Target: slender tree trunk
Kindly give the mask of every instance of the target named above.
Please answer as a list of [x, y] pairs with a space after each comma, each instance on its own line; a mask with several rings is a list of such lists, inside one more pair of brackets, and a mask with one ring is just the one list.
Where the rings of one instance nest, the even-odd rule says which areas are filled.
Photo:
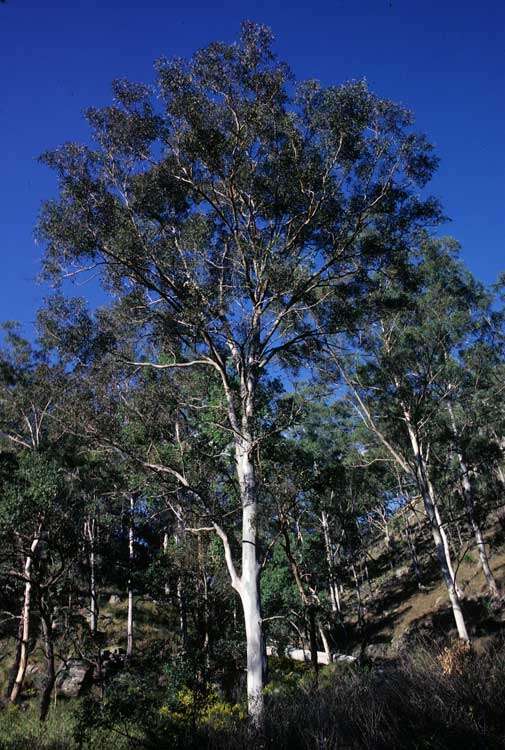
[[96, 586], [96, 574], [95, 551], [95, 540], [96, 522], [95, 518], [88, 518], [85, 523], [85, 533], [88, 539], [89, 545], [89, 576], [90, 598], [90, 631], [92, 636], [96, 636], [98, 620], [98, 602]]
[[18, 669], [10, 697], [11, 703], [16, 703], [20, 695], [22, 689], [27, 666], [30, 632], [31, 601], [32, 591], [32, 578], [31, 573], [33, 558], [39, 543], [41, 530], [39, 529], [37, 536], [33, 539], [29, 553], [26, 558], [24, 568], [24, 573], [25, 585], [23, 606], [21, 618], [22, 623], [21, 640]]
[[[496, 472], [498, 480], [505, 489], [505, 474], [503, 461], [497, 465]], [[494, 433], [495, 439], [496, 439], [499, 447], [502, 452], [502, 454], [505, 453], [505, 438], [499, 438], [495, 431]]]
[[53, 690], [55, 681], [55, 671], [54, 648], [52, 628], [52, 618], [42, 603], [41, 610], [41, 618], [44, 646], [44, 651], [46, 663], [46, 674], [40, 700], [39, 717], [41, 723], [45, 721], [49, 709], [51, 698], [51, 694]]
[[[476, 507], [474, 491], [468, 469], [462, 452], [456, 447], [456, 455], [458, 459], [460, 470], [460, 478], [462, 493], [465, 503], [469, 522], [473, 532], [478, 553], [481, 567], [484, 574], [487, 586], [492, 596], [498, 596], [498, 587], [495, 579], [490, 567], [487, 552], [480, 527], [477, 520], [476, 513]], [[456, 424], [453, 411], [451, 404], [448, 404], [448, 410], [450, 415], [455, 443], [456, 441]]]
[[498, 596], [499, 592], [498, 587], [490, 566], [486, 548], [481, 529], [477, 521], [475, 511], [475, 504], [473, 490], [466, 466], [461, 456], [460, 464], [462, 472], [461, 480], [463, 496], [465, 500], [469, 522], [472, 529], [479, 556], [480, 564], [483, 571], [488, 589], [492, 596]]
[[[457, 584], [451, 556], [448, 537], [443, 524], [438, 506], [434, 489], [429, 479], [427, 479], [428, 473], [426, 465], [423, 458], [423, 469], [426, 480], [428, 492], [428, 496], [433, 510], [435, 522], [443, 547], [447, 568], [454, 583], [454, 585], [458, 598], [462, 598], [462, 592]], [[426, 511], [426, 503], [423, 496], [424, 505]]]
[[[440, 517], [433, 489], [429, 481], [425, 459], [421, 452], [417, 437], [412, 425], [408, 408], [402, 403], [403, 413], [415, 464], [414, 476], [423, 501], [425, 512], [429, 522], [434, 542], [439, 565], [448, 593], [459, 637], [465, 641], [469, 641], [468, 634], [460, 602], [460, 594], [457, 587], [453, 569], [446, 535]], [[409, 473], [413, 472], [410, 465], [386, 438], [378, 427], [366, 406], [359, 396], [358, 392], [353, 388], [354, 394], [360, 406], [363, 420], [368, 427], [372, 429], [402, 469]], [[399, 389], [399, 383], [395, 379], [395, 384]]]
[[477, 522], [472, 519], [471, 523], [474, 534], [476, 545], [479, 555], [480, 562], [486, 581], [489, 591], [491, 595], [497, 597], [499, 593], [498, 587], [490, 566], [485, 544], [484, 541], [481, 530]]
[[332, 662], [332, 655], [327, 636], [323, 627], [319, 624], [319, 631], [324, 650], [329, 664]]
[[363, 563], [363, 567], [370, 597], [374, 596], [373, 595], [373, 591], [371, 581], [369, 574], [368, 567], [366, 560]]
[[497, 468], [497, 476], [500, 482], [504, 487], [505, 485], [505, 473], [501, 467], [499, 465]]
[[385, 513], [384, 525], [385, 543], [387, 548], [390, 549], [391, 547], [391, 540], [389, 528], [389, 524], [388, 519], [386, 514]]
[[307, 610], [309, 625], [309, 639], [311, 659], [312, 668], [314, 673], [315, 680], [317, 681], [319, 671], [317, 642], [316, 627], [316, 609], [313, 603], [308, 606]]
[[126, 655], [127, 659], [131, 659], [133, 652], [133, 584], [132, 579], [134, 559], [134, 499], [132, 494], [130, 497], [130, 510], [128, 534], [129, 550], [129, 563], [128, 586], [128, 600], [127, 623], [127, 644]]
[[183, 651], [186, 651], [187, 647], [187, 638], [188, 634], [187, 627], [187, 622], [186, 599], [183, 588], [181, 576], [179, 576], [177, 583], [177, 599], [179, 614], [179, 625]]
[[469, 638], [461, 606], [459, 593], [457, 588], [446, 534], [442, 525], [434, 491], [428, 476], [426, 463], [419, 446], [415, 432], [412, 426], [407, 411], [405, 414], [407, 427], [415, 462], [417, 484], [423, 500], [426, 514], [429, 522], [434, 542], [439, 565], [448, 593], [458, 633], [461, 640], [469, 641]]
[[198, 546], [198, 559], [199, 563], [202, 589], [203, 611], [202, 626], [203, 624], [202, 632], [202, 646], [206, 661], [208, 666], [209, 658], [210, 635], [209, 631], [210, 621], [208, 587], [207, 574], [205, 562], [205, 552], [200, 534], [198, 534], [197, 544]]
[[242, 566], [240, 594], [243, 608], [246, 634], [248, 710], [253, 724], [259, 729], [263, 726], [264, 702], [263, 692], [264, 682], [263, 637], [259, 581], [259, 567], [256, 550], [258, 513], [254, 469], [250, 454], [252, 446], [246, 445], [237, 449], [237, 468], [242, 498]]
[[338, 582], [335, 575], [333, 553], [330, 536], [328, 518], [326, 512], [323, 510], [321, 514], [321, 523], [323, 530], [327, 566], [329, 582], [329, 588], [331, 608], [333, 613], [341, 613], [341, 606], [338, 586]]
[[[184, 591], [183, 578], [181, 574], [177, 575], [176, 593], [177, 605], [179, 616], [179, 626], [183, 651], [187, 651], [188, 639], [188, 624], [186, 600], [186, 596]], [[174, 533], [174, 539], [176, 546], [179, 544], [179, 533]], [[183, 531], [181, 528], [180, 532], [182, 536]], [[169, 587], [167, 585], [165, 590], [167, 591]], [[168, 539], [168, 535], [164, 537]]]
[[352, 564], [351, 569], [353, 576], [355, 584], [356, 593], [357, 601], [358, 625], [361, 631], [364, 627], [364, 619], [361, 592], [359, 581], [354, 564]]
[[242, 357], [235, 342], [231, 338], [228, 342], [236, 370], [240, 377], [240, 420], [237, 413], [236, 402], [224, 369], [220, 366], [228, 408], [228, 417], [235, 436], [235, 461], [242, 508], [242, 566], [240, 578], [236, 573], [226, 533], [214, 523], [214, 527], [223, 542], [226, 560], [233, 587], [239, 594], [243, 608], [246, 637], [248, 711], [252, 726], [259, 732], [264, 728], [264, 699], [263, 690], [266, 673], [266, 665], [261, 608], [260, 585], [260, 566], [257, 547], [258, 535], [258, 503], [255, 470], [253, 459], [254, 444], [252, 430], [254, 423], [254, 398], [256, 383], [255, 375], [257, 347], [259, 343], [259, 326], [256, 312], [251, 345], [247, 363]]
[[95, 636], [97, 632], [98, 612], [97, 597], [95, 571], [95, 560], [94, 541], [90, 554], [90, 602], [91, 614], [90, 625], [91, 635]]
[[304, 610], [307, 616], [308, 626], [308, 636], [310, 656], [312, 665], [316, 678], [318, 673], [317, 647], [316, 624], [316, 604], [317, 600], [313, 593], [309, 595], [305, 590], [299, 566], [292, 552], [288, 530], [285, 526], [283, 530], [285, 545], [285, 551], [291, 568]]
[[[169, 536], [168, 531], [165, 531], [163, 535], [163, 550], [166, 557], [168, 555], [169, 541]], [[164, 589], [165, 595], [168, 597], [170, 593], [170, 588], [168, 582], [165, 582]]]

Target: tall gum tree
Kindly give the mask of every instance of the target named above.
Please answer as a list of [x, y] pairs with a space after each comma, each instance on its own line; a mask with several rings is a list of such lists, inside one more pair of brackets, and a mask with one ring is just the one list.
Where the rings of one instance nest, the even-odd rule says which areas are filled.
[[[381, 315], [364, 329], [359, 342], [361, 363], [353, 375], [344, 374], [357, 410], [367, 426], [401, 469], [414, 480], [422, 497], [426, 514], [432, 533], [439, 566], [447, 588], [460, 638], [469, 640], [460, 601], [461, 593], [457, 584], [446, 532], [446, 524], [442, 519], [442, 499], [451, 480], [451, 462], [456, 459], [458, 480], [483, 571], [491, 592], [496, 595], [496, 585], [490, 569], [476, 511], [476, 498], [462, 450], [464, 430], [454, 417], [452, 402], [470, 405], [478, 380], [484, 376], [485, 367], [472, 365], [473, 353], [479, 350], [483, 342], [487, 342], [486, 352], [489, 357], [490, 298], [485, 289], [462, 267], [457, 257], [457, 243], [450, 238], [430, 239], [424, 238], [421, 242], [409, 277], [388, 282], [389, 302]], [[477, 410], [468, 408], [466, 431], [478, 432], [482, 419]]]
[[0, 349], [0, 450], [16, 457], [11, 471], [2, 480], [0, 509], [0, 534], [7, 534], [14, 540], [22, 561], [22, 571], [13, 571], [13, 576], [23, 582], [23, 601], [20, 614], [19, 634], [14, 663], [8, 685], [8, 696], [13, 704], [19, 700], [25, 678], [32, 636], [32, 614], [37, 561], [40, 549], [47, 541], [50, 511], [57, 492], [50, 461], [46, 461], [45, 454], [57, 444], [61, 437], [57, 430], [55, 435], [48, 427], [49, 418], [57, 391], [55, 374], [20, 336], [15, 326], [6, 325], [5, 346]]
[[227, 426], [233, 436], [236, 474], [242, 503], [242, 554], [238, 573], [223, 529], [215, 527], [224, 544], [231, 581], [242, 601], [247, 643], [247, 683], [249, 710], [254, 722], [260, 725], [263, 712], [262, 628], [260, 602], [258, 551], [259, 494], [256, 455], [261, 439], [256, 410], [258, 386], [271, 369], [304, 363], [320, 337], [347, 327], [385, 257], [403, 259], [415, 230], [439, 218], [437, 202], [419, 199], [419, 187], [425, 185], [437, 163], [427, 141], [411, 131], [412, 117], [406, 110], [369, 92], [362, 81], [324, 88], [312, 81], [295, 86], [289, 68], [274, 57], [269, 29], [246, 22], [236, 44], [212, 43], [189, 60], [159, 61], [155, 88], [123, 81], [114, 83], [114, 105], [87, 111], [94, 138], [93, 146], [69, 143], [42, 158], [60, 175], [59, 199], [44, 204], [39, 232], [46, 245], [45, 269], [54, 279], [100, 274], [105, 290], [131, 308], [130, 325], [138, 334], [131, 367], [178, 368], [212, 368], [219, 377], [227, 408]]

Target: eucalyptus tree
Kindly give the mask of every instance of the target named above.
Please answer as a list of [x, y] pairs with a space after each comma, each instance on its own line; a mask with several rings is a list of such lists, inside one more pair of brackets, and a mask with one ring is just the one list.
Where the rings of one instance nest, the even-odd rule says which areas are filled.
[[[60, 464], [56, 451], [64, 450], [64, 433], [51, 419], [61, 382], [61, 371], [49, 365], [43, 353], [35, 350], [18, 333], [15, 326], [9, 325], [6, 329], [6, 343], [0, 352], [0, 446], [12, 459], [14, 471], [3, 478], [0, 506], [1, 531], [5, 541], [12, 550], [11, 562], [14, 575], [23, 585], [23, 602], [19, 619], [19, 632], [14, 665], [9, 682], [9, 696], [12, 703], [17, 701], [23, 686], [32, 636], [31, 626], [34, 595], [41, 594], [42, 579], [45, 575], [44, 587], [47, 591], [61, 577], [67, 566], [67, 556], [62, 553], [66, 543], [58, 531], [63, 519], [68, 519], [68, 483], [72, 474], [72, 467]], [[60, 559], [59, 572], [48, 570], [48, 559]]]
[[[366, 597], [371, 591], [371, 584], [366, 593], [362, 585], [364, 578], [370, 584], [367, 549], [370, 544], [369, 514], [388, 497], [388, 478], [381, 460], [362, 455], [363, 436], [359, 434], [360, 422], [345, 401], [335, 401], [325, 388], [312, 386], [299, 389], [293, 400], [296, 406], [291, 426], [269, 444], [268, 460], [261, 462], [265, 473], [264, 486], [274, 499], [273, 523], [278, 526], [279, 546], [283, 550], [302, 606], [302, 614], [290, 619], [285, 605], [281, 605], [277, 617], [300, 621], [300, 632], [307, 631], [313, 665], [317, 669], [316, 654], [318, 640], [330, 660], [335, 646], [347, 648], [350, 632], [344, 621], [351, 622], [354, 608], [350, 604], [355, 597], [358, 629], [353, 635], [363, 642], [366, 636]], [[276, 576], [268, 564], [266, 571], [269, 587]], [[345, 587], [348, 594], [344, 605], [341, 596]], [[276, 566], [280, 557], [276, 551]]]
[[[262, 633], [257, 549], [259, 496], [256, 456], [261, 437], [255, 405], [260, 384], [273, 368], [303, 364], [321, 336], [347, 327], [384, 258], [403, 258], [417, 229], [439, 218], [437, 202], [419, 198], [419, 186], [425, 185], [437, 163], [427, 141], [411, 131], [412, 117], [404, 108], [371, 93], [362, 81], [324, 88], [312, 80], [295, 86], [289, 68], [274, 56], [269, 29], [245, 22], [237, 44], [212, 43], [188, 60], [160, 61], [155, 89], [124, 81], [114, 83], [114, 105], [87, 111], [95, 142], [90, 146], [70, 143], [44, 156], [44, 161], [59, 173], [59, 199], [45, 203], [39, 232], [46, 245], [45, 268], [55, 278], [99, 274], [104, 291], [124, 304], [132, 337], [131, 366], [166, 370], [197, 368], [217, 374], [225, 405], [225, 425], [233, 444], [236, 477], [242, 503], [241, 568], [238, 572], [225, 530], [218, 524], [213, 525], [224, 545], [231, 584], [241, 597], [246, 631], [249, 710], [258, 723], [263, 709]], [[171, 478], [187, 489], [185, 477], [174, 469]]]
[[468, 343], [461, 351], [459, 367], [453, 380], [453, 391], [451, 403], [454, 413], [448, 413], [448, 426], [454, 437], [456, 446], [469, 467], [469, 473], [485, 493], [494, 498], [493, 505], [503, 505], [503, 489], [505, 482], [503, 467], [505, 452], [505, 441], [503, 437], [505, 429], [505, 412], [503, 398], [505, 363], [505, 311], [502, 285], [500, 281], [487, 292], [486, 300], [476, 321], [474, 335], [468, 339]]
[[[362, 358], [353, 375], [345, 374], [353, 402], [366, 425], [403, 473], [413, 479], [422, 498], [432, 533], [440, 567], [449, 595], [460, 638], [467, 640], [468, 636], [460, 603], [461, 593], [457, 584], [446, 532], [446, 524], [442, 519], [441, 486], [447, 487], [452, 457], [457, 457], [462, 492], [475, 534], [481, 561], [492, 586], [492, 579], [475, 513], [475, 499], [461, 451], [460, 435], [454, 417], [453, 402], [464, 408], [464, 386], [469, 377], [464, 355], [481, 334], [489, 308], [489, 296], [456, 259], [457, 245], [453, 240], [424, 240], [420, 243], [418, 260], [411, 268], [415, 284], [409, 288], [405, 283], [388, 282], [389, 307], [368, 327], [359, 340]], [[480, 428], [478, 420], [470, 426], [475, 432]]]

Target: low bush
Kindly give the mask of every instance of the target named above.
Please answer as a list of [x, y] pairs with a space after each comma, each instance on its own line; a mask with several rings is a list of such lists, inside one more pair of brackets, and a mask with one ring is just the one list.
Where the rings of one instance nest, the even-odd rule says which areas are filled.
[[502, 643], [481, 655], [456, 644], [437, 653], [422, 645], [381, 668], [337, 665], [322, 669], [317, 684], [308, 670], [279, 663], [274, 665], [274, 680], [266, 691], [266, 723], [261, 735], [252, 733], [245, 716], [244, 706], [227, 703], [215, 686], [188, 677], [188, 669], [173, 664], [166, 672], [164, 686], [153, 689], [153, 679], [125, 673], [111, 684], [104, 699], [92, 698], [80, 702], [71, 716], [68, 707], [54, 706], [46, 727], [39, 729], [31, 713], [9, 708], [0, 713], [0, 750], [71, 750], [75, 748], [123, 750], [133, 747], [162, 750], [245, 750], [252, 747], [281, 750], [480, 750], [496, 750], [505, 746], [505, 649]]

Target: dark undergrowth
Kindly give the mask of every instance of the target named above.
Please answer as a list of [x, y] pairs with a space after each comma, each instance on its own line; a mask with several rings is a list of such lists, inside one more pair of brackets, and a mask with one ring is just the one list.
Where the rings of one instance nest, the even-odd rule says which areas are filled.
[[282, 673], [281, 668], [266, 692], [266, 721], [264, 731], [254, 734], [244, 716], [243, 707], [225, 703], [213, 689], [198, 692], [193, 685], [173, 691], [150, 692], [144, 675], [124, 675], [108, 691], [105, 702], [91, 697], [76, 704], [56, 704], [46, 727], [40, 729], [29, 711], [6, 709], [0, 715], [0, 750], [84, 750], [142, 748], [149, 750], [245, 750], [251, 748], [274, 748], [278, 750], [424, 750], [428, 748], [435, 750], [492, 750], [505, 747], [505, 648], [500, 643], [481, 656], [455, 646], [439, 654], [418, 645], [415, 650], [382, 667], [327, 668], [321, 671], [317, 686], [311, 674], [301, 670]]

